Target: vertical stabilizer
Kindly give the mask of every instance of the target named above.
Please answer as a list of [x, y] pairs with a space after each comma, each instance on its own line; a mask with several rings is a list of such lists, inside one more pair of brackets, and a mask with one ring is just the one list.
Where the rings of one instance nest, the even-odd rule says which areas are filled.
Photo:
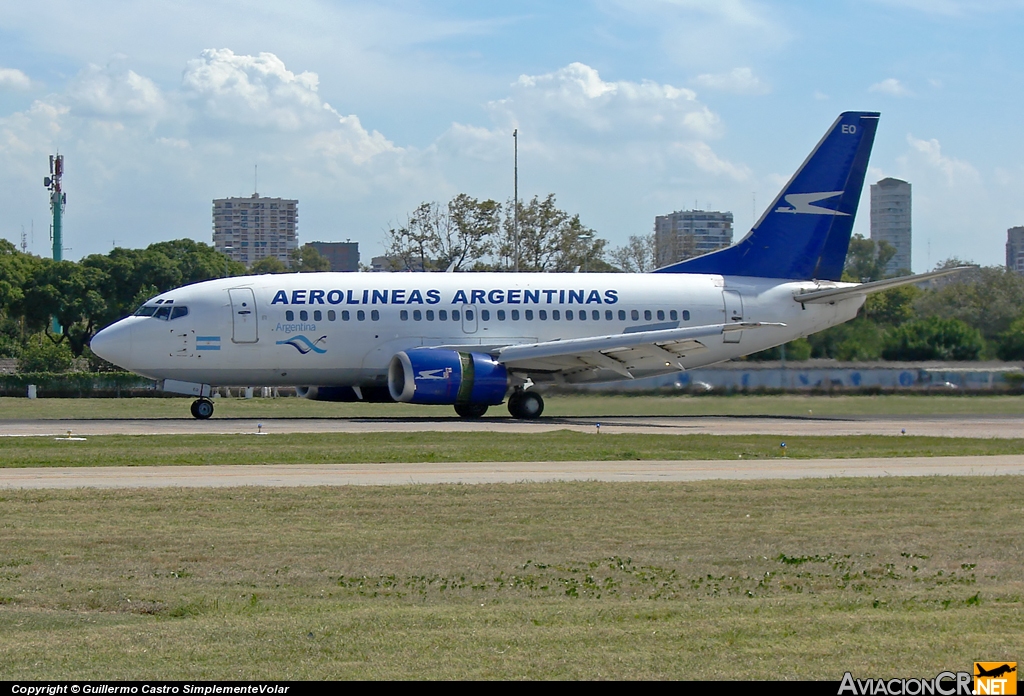
[[804, 280], [840, 280], [877, 126], [879, 114], [872, 112], [845, 112], [837, 119], [801, 166], [747, 235], [734, 246], [658, 269], [656, 273], [699, 273]]

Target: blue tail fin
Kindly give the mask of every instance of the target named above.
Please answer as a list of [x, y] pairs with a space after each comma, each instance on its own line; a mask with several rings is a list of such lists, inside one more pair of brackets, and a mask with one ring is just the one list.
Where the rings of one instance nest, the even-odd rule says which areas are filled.
[[733, 246], [661, 268], [654, 272], [714, 274], [804, 280], [814, 279], [840, 280], [878, 121], [879, 114], [871, 112], [845, 112], [838, 118], [792, 178], [746, 236]]

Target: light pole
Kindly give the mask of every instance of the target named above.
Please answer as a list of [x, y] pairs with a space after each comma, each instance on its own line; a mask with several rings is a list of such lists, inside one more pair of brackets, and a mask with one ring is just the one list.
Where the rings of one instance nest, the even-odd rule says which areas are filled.
[[520, 255], [519, 244], [518, 211], [519, 206], [518, 195], [518, 128], [513, 130], [514, 148], [514, 227], [513, 231], [514, 241], [514, 271], [519, 273], [519, 259]]

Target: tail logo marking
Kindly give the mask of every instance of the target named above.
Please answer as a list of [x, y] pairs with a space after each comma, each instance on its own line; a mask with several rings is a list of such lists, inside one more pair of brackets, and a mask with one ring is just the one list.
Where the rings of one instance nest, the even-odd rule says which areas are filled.
[[832, 192], [792, 194], [785, 195], [785, 200], [791, 207], [787, 208], [782, 206], [778, 207], [774, 212], [780, 213], [825, 215], [840, 216], [848, 216], [850, 214], [814, 205], [814, 203], [841, 195], [844, 191], [836, 191]]

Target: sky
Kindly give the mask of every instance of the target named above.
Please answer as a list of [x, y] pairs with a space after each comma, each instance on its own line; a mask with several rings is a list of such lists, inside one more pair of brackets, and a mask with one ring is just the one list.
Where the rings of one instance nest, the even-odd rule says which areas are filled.
[[742, 0], [600, 0], [558, 3], [510, 0], [502, 3], [395, 0], [368, 2], [309, 0], [260, 4], [215, 0], [50, 2], [44, 13], [31, 3], [0, 0], [0, 235], [19, 245], [24, 227], [30, 252], [49, 256], [48, 155], [65, 155], [65, 259], [184, 237], [212, 243], [211, 199], [252, 194], [299, 199], [299, 241], [358, 241], [363, 262], [383, 252], [384, 236], [424, 201], [446, 201], [458, 193], [504, 201], [513, 193], [513, 129], [517, 129], [520, 197], [556, 195], [558, 204], [615, 246], [652, 231], [655, 216], [692, 208], [733, 211], [737, 241], [775, 196], [838, 115], [844, 110], [878, 110], [881, 118], [855, 231], [869, 236], [868, 184], [890, 175], [913, 185], [913, 271], [922, 272], [951, 257], [988, 265], [1004, 264], [1007, 227], [1024, 225], [1024, 55], [1024, 0], [839, 0], [827, 3]]

